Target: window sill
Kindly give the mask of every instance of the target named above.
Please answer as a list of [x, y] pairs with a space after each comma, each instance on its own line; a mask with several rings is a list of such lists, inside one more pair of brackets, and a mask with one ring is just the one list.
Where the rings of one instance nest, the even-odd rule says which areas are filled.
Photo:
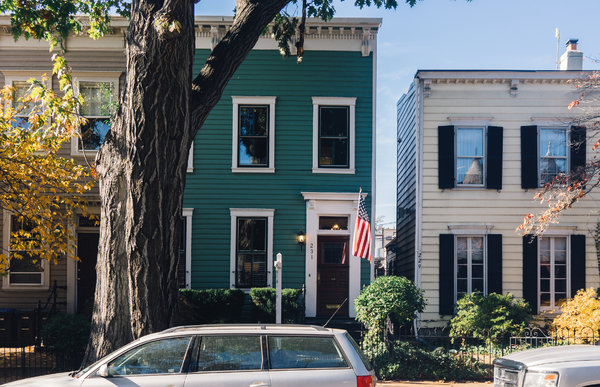
[[235, 173], [273, 173], [275, 172], [275, 168], [268, 167], [252, 168], [248, 168], [232, 167], [232, 172]]
[[15, 292], [16, 291], [25, 291], [29, 292], [40, 291], [45, 291], [49, 290], [49, 285], [11, 285], [3, 284], [1, 289], [0, 290], [3, 291]]
[[84, 150], [86, 151], [78, 150], [72, 150], [71, 152], [71, 156], [74, 157], [93, 157], [95, 158], [98, 152], [98, 150]]
[[313, 168], [311, 173], [322, 174], [355, 174], [355, 169], [347, 169], [342, 168], [338, 169], [332, 168]]

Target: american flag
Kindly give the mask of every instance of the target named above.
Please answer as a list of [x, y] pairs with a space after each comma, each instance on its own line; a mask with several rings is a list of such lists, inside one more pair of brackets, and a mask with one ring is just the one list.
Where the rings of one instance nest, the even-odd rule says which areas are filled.
[[364, 199], [361, 193], [359, 193], [359, 203], [355, 228], [354, 232], [353, 249], [353, 255], [359, 257], [371, 260], [371, 239], [369, 219]]

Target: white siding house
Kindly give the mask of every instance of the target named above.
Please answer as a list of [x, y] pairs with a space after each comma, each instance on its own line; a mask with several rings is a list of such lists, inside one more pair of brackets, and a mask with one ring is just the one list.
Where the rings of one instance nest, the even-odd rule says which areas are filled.
[[[475, 291], [511, 294], [527, 299], [535, 314], [551, 309], [562, 299], [573, 296], [578, 288], [599, 286], [598, 265], [592, 232], [600, 218], [598, 211], [599, 193], [592, 193], [561, 216], [559, 224], [551, 225], [543, 236], [531, 238], [515, 231], [525, 215], [543, 208], [533, 197], [537, 189], [559, 172], [570, 172], [593, 157], [592, 141], [585, 142], [585, 129], [577, 121], [581, 111], [568, 110], [569, 102], [577, 97], [577, 91], [570, 79], [587, 75], [579, 71], [434, 71], [422, 70], [417, 72], [411, 88], [398, 103], [398, 171], [398, 222], [397, 239], [409, 234], [414, 244], [413, 251], [397, 251], [398, 267], [408, 267], [407, 271], [424, 290], [428, 305], [421, 317], [422, 326], [440, 326], [454, 311], [454, 303], [462, 294]], [[409, 174], [415, 182], [414, 189], [407, 190], [399, 184]]]

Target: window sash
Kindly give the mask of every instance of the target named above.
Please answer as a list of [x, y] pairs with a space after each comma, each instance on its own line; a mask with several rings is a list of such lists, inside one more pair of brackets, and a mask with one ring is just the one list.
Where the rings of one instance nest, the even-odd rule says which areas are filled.
[[[475, 281], [481, 281], [480, 287], [483, 294], [487, 294], [487, 238], [483, 235], [475, 235], [467, 236], [461, 235], [455, 237], [455, 242], [454, 278], [455, 283], [454, 300], [455, 302], [465, 294], [469, 294], [475, 291]], [[459, 264], [459, 252], [466, 252], [466, 263]], [[477, 251], [481, 251], [481, 261], [475, 261], [474, 256]], [[460, 240], [465, 240], [465, 250], [459, 250], [459, 244]], [[460, 266], [464, 267], [462, 275], [459, 276]], [[481, 243], [481, 248], [476, 250], [477, 243]], [[462, 283], [463, 289], [458, 290]]]
[[79, 82], [79, 94], [84, 97], [84, 103], [81, 109], [81, 114], [87, 118], [89, 122], [81, 126], [81, 137], [78, 141], [78, 151], [90, 151], [98, 150], [100, 146], [104, 141], [107, 134], [110, 129], [110, 116], [108, 113], [111, 107], [112, 100], [110, 95], [106, 94], [102, 86], [112, 89], [112, 82]]
[[[540, 238], [538, 244], [537, 286], [538, 290], [538, 300], [539, 310], [547, 310], [556, 308], [562, 299], [570, 297], [570, 251], [569, 238], [565, 236], [550, 237]], [[557, 245], [559, 240], [563, 243], [564, 249], [560, 249]], [[562, 280], [562, 286], [556, 287]], [[558, 298], [561, 293], [563, 298]], [[547, 257], [543, 262], [543, 257]]]
[[[318, 168], [349, 168], [350, 162], [350, 106], [342, 105], [332, 105], [334, 106], [319, 105], [318, 158]], [[338, 132], [338, 135], [328, 134], [324, 134], [324, 114], [326, 109], [331, 110], [343, 110], [345, 114], [345, 124], [342, 131]], [[325, 149], [330, 149], [331, 154], [325, 154]]]
[[[10, 251], [10, 255], [18, 254], [23, 258], [14, 258], [14, 265], [12, 258], [9, 266], [8, 279], [9, 285], [14, 286], [44, 285], [44, 279], [45, 263], [33, 254], [32, 254], [27, 251], [16, 250]], [[15, 216], [11, 216], [10, 232], [12, 233], [18, 230], [26, 230], [32, 228], [23, 221], [19, 221]], [[12, 271], [11, 267], [17, 269]], [[37, 260], [34, 264], [33, 260]]]

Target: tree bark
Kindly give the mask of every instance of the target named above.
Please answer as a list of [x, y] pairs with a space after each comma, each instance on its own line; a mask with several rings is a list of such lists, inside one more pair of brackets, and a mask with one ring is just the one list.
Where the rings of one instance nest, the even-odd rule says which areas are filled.
[[97, 156], [96, 163], [102, 208], [101, 213], [96, 293], [91, 336], [83, 362], [84, 366], [144, 334], [159, 331], [170, 326], [177, 306], [177, 266], [181, 225], [181, 212], [189, 149], [194, 136], [220, 98], [227, 83], [254, 45], [265, 27], [289, 0], [239, 0], [236, 18], [230, 30], [216, 47], [198, 76], [192, 82], [192, 64], [195, 46], [193, 1], [177, 0], [139, 0], [132, 2], [132, 15], [127, 37], [127, 64], [126, 79], [119, 106], [109, 133]]

